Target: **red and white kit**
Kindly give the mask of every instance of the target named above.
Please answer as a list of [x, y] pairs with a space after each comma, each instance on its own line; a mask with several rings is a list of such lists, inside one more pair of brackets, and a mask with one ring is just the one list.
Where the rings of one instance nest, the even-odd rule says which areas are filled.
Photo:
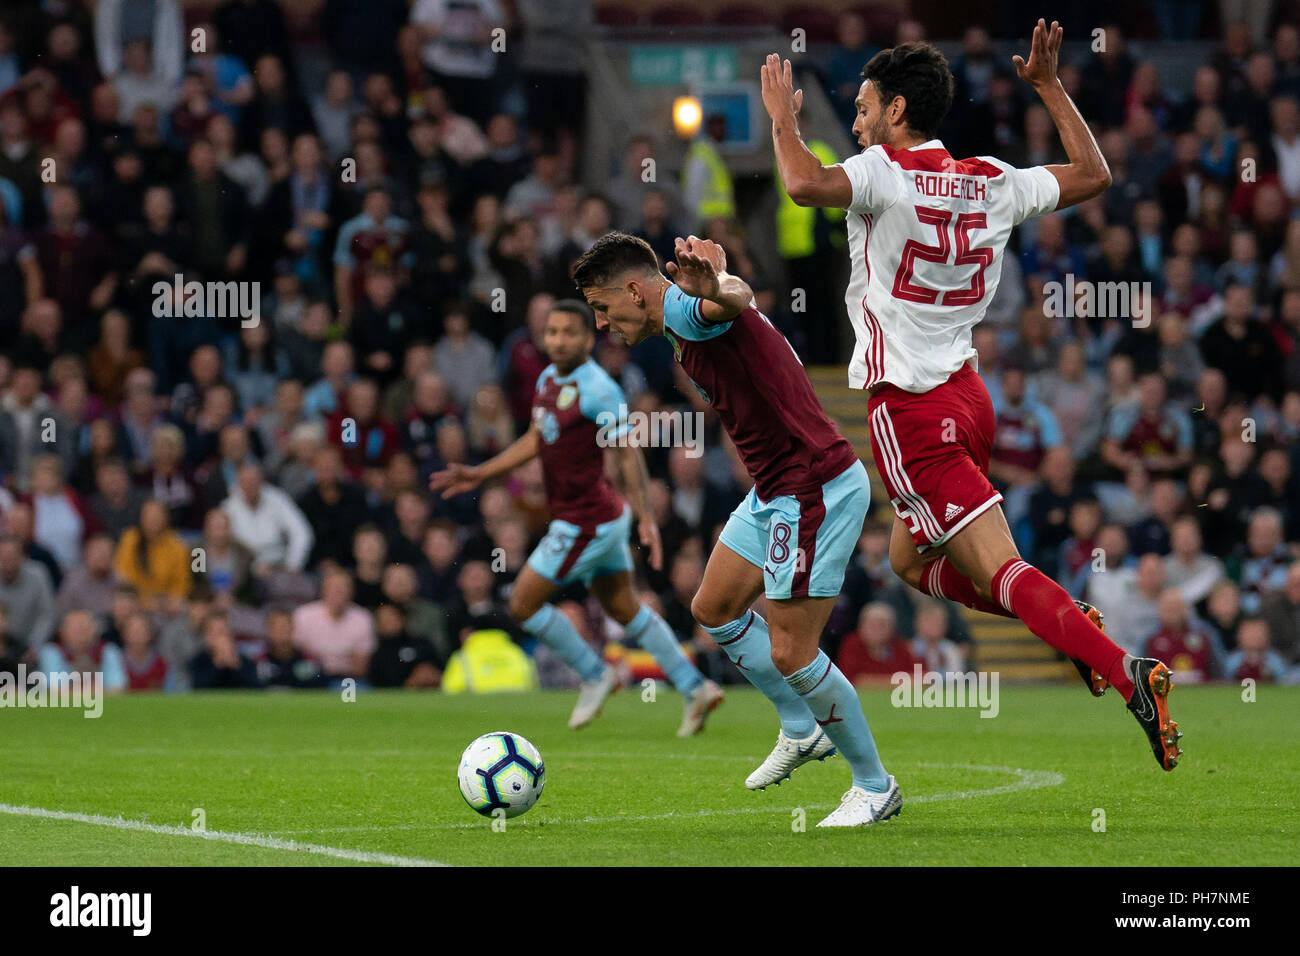
[[1013, 227], [1028, 218], [1055, 210], [1060, 195], [1056, 178], [1044, 167], [1018, 169], [991, 157], [955, 160], [937, 139], [907, 150], [876, 145], [840, 164], [853, 186], [853, 200], [847, 208], [848, 239], [852, 268], [845, 301], [856, 335], [856, 347], [849, 369], [850, 386], [874, 390], [869, 402], [874, 459], [899, 517], [907, 522], [919, 550], [938, 545], [1002, 498], [986, 478], [995, 420], [988, 394], [977, 374], [970, 330], [982, 318], [999, 282], [1003, 252]]

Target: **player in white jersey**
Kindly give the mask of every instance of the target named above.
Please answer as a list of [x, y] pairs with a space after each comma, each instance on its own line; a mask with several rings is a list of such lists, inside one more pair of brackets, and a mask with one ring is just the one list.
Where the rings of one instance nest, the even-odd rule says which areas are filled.
[[955, 160], [935, 135], [952, 104], [953, 80], [943, 53], [928, 43], [905, 43], [877, 54], [863, 69], [853, 133], [864, 151], [839, 164], [824, 167], [802, 142], [796, 125], [803, 93], [793, 87], [791, 65], [772, 54], [762, 69], [763, 100], [770, 116], [778, 168], [788, 194], [799, 205], [845, 208], [852, 272], [845, 299], [858, 339], [849, 369], [851, 386], [867, 390], [874, 459], [897, 512], [889, 554], [894, 571], [914, 588], [985, 611], [1022, 620], [1036, 635], [1072, 659], [1095, 696], [1112, 685], [1125, 697], [1163, 770], [1173, 770], [1179, 755], [1177, 725], [1168, 716], [1169, 669], [1161, 662], [1127, 655], [1104, 635], [1096, 608], [1075, 604], [1061, 587], [1020, 558], [987, 472], [995, 419], [987, 391], [977, 374], [970, 329], [982, 318], [999, 282], [1002, 254], [1013, 227], [1028, 218], [1084, 202], [1106, 190], [1112, 181], [1104, 156], [1057, 76], [1062, 29], [1038, 20], [1028, 61], [1013, 57], [1018, 75], [1036, 90], [1052, 117], [1070, 162], [1019, 170], [992, 157]]

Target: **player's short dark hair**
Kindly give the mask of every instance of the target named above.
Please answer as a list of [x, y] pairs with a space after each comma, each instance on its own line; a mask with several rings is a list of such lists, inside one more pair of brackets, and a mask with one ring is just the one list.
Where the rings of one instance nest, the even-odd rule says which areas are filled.
[[596, 327], [593, 311], [586, 303], [575, 298], [565, 298], [555, 302], [549, 312], [562, 312], [576, 315], [580, 317], [586, 329], [590, 332], [594, 332]]
[[571, 275], [575, 284], [580, 290], [606, 285], [619, 276], [632, 271], [638, 272], [659, 271], [659, 262], [653, 249], [643, 239], [620, 232], [611, 232], [599, 238], [588, 251], [578, 258], [573, 265]]
[[862, 68], [861, 79], [870, 81], [876, 86], [883, 104], [887, 104], [896, 96], [902, 96], [906, 101], [904, 118], [910, 128], [920, 134], [933, 138], [952, 105], [954, 94], [954, 80], [945, 56], [938, 48], [927, 42], [907, 42], [879, 52]]

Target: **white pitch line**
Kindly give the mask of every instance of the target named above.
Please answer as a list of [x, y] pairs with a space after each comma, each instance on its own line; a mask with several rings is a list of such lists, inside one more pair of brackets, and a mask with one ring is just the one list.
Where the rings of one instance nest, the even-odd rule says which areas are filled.
[[[1065, 775], [1055, 772], [982, 765], [916, 763], [911, 766], [942, 769], [1016, 774], [1017, 780], [996, 787], [909, 796], [904, 793], [904, 805], [978, 798], [1059, 786], [1065, 782]], [[622, 822], [641, 822], [764, 813], [789, 813], [797, 809], [813, 810], [830, 809], [838, 805], [830, 802], [786, 807], [748, 807], [665, 812], [659, 814], [547, 819], [537, 822], [543, 825], [570, 824], [592, 824]], [[426, 830], [474, 829], [487, 825], [481, 822], [342, 827], [301, 830], [277, 830], [272, 832], [292, 834], [309, 834]]]
[[163, 835], [199, 838], [211, 841], [253, 846], [276, 850], [310, 853], [358, 862], [382, 864], [392, 866], [439, 867], [449, 865], [435, 860], [399, 856], [391, 854], [332, 847], [247, 833], [216, 831], [196, 831], [180, 826], [154, 824], [122, 818], [0, 803], [0, 814], [82, 823], [119, 829]]

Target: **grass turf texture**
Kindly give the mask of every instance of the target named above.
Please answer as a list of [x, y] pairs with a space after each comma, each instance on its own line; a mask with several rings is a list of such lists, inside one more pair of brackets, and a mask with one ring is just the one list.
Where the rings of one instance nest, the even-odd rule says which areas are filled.
[[[1257, 702], [1243, 703], [1239, 688], [1175, 687], [1170, 709], [1186, 733], [1187, 757], [1171, 775], [1159, 771], [1135, 722], [1113, 690], [1097, 701], [1076, 687], [1002, 687], [999, 716], [980, 719], [978, 710], [893, 708], [886, 689], [862, 695], [882, 756], [903, 787], [902, 817], [868, 829], [827, 831], [814, 828], [848, 786], [848, 767], [841, 757], [805, 766], [780, 787], [751, 793], [742, 784], [776, 739], [777, 722], [768, 703], [751, 689], [733, 689], [702, 735], [676, 740], [681, 698], [661, 685], [657, 703], [643, 703], [636, 688], [613, 696], [598, 721], [577, 733], [564, 726], [575, 697], [570, 693], [451, 697], [435, 694], [361, 692], [353, 704], [327, 693], [136, 696], [110, 698], [97, 721], [72, 710], [0, 710], [0, 803], [137, 820], [189, 829], [195, 807], [205, 810], [207, 830], [256, 835], [460, 865], [1282, 865], [1300, 858], [1295, 808], [1300, 802], [1300, 757], [1288, 736], [1300, 723], [1300, 688], [1260, 687]], [[356, 865], [349, 859], [0, 813], [0, 865]], [[548, 778], [541, 803], [497, 832], [464, 804], [455, 783], [456, 759], [471, 739], [494, 729], [527, 736], [543, 754]], [[806, 809], [806, 832], [792, 830], [795, 807]], [[1105, 811], [1105, 832], [1094, 832], [1095, 807]]]

